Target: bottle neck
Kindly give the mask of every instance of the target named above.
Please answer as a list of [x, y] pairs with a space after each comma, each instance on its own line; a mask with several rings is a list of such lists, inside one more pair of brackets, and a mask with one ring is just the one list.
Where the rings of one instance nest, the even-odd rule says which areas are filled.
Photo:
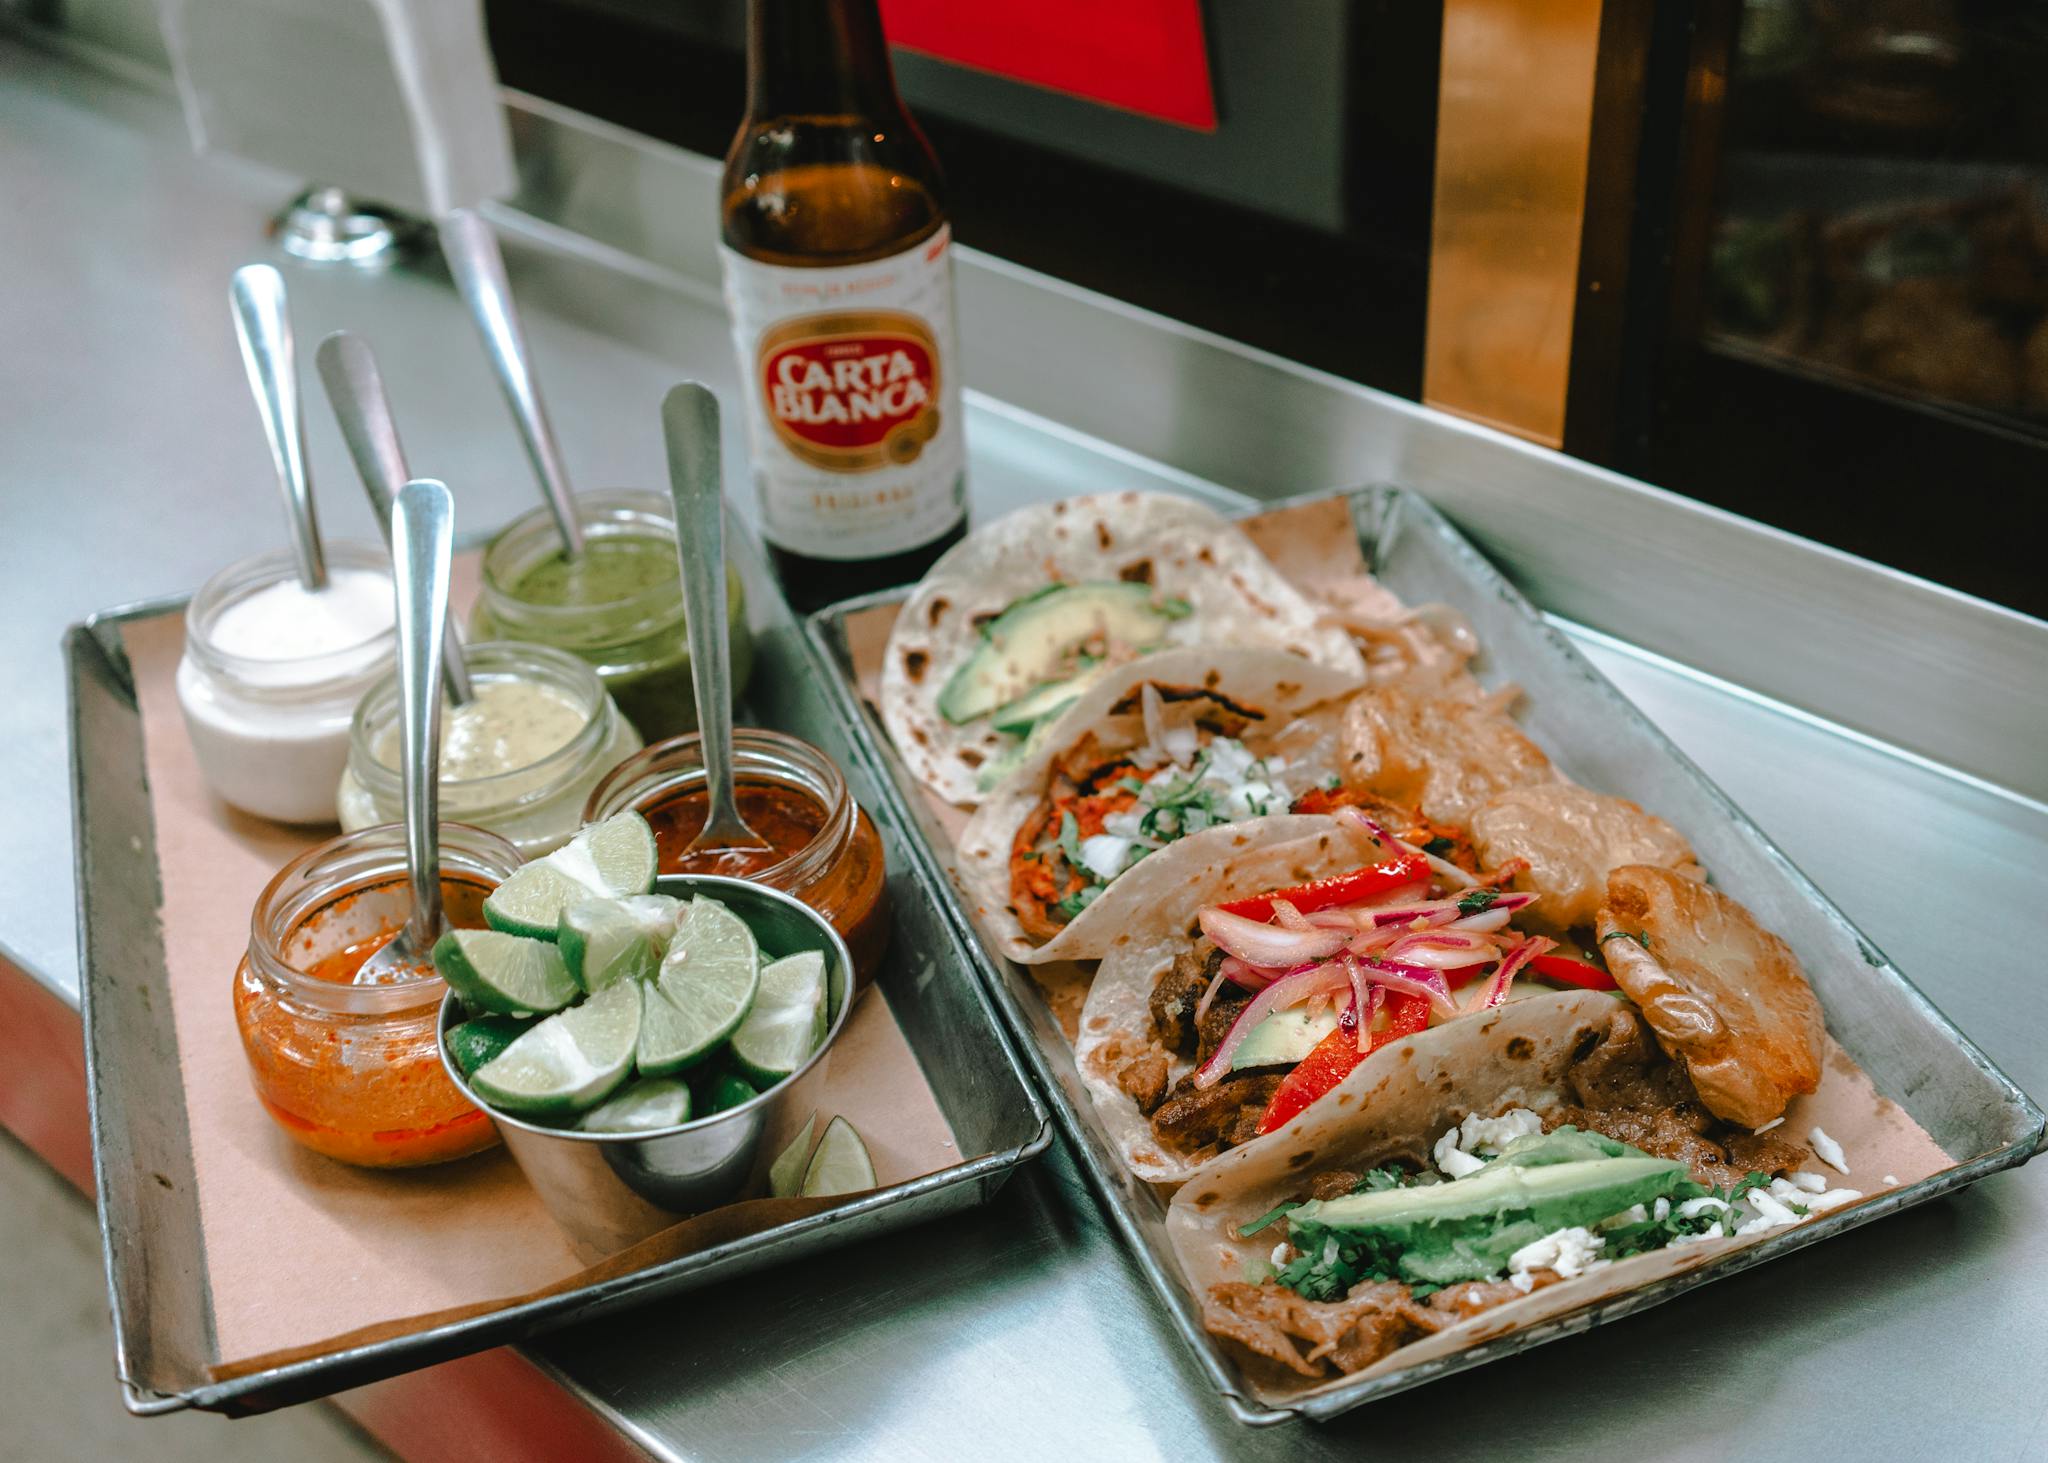
[[755, 123], [786, 116], [833, 116], [892, 117], [902, 111], [876, 0], [749, 0], [748, 116]]

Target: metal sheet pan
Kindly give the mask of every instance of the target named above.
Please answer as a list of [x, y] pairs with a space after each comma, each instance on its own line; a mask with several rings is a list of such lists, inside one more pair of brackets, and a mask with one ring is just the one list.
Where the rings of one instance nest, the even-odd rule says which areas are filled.
[[1569, 777], [1653, 808], [1686, 833], [1717, 880], [1797, 949], [1827, 1010], [1830, 1029], [1884, 1095], [1899, 1103], [1957, 1163], [1953, 1168], [1864, 1204], [1787, 1229], [1709, 1264], [1446, 1358], [1327, 1390], [1281, 1407], [1258, 1401], [1228, 1353], [1203, 1329], [1196, 1302], [1166, 1241], [1161, 1195], [1132, 1177], [1100, 1125], [1069, 1045], [1026, 970], [998, 954], [954, 894], [950, 847], [923, 792], [856, 688], [845, 628], [851, 614], [903, 598], [894, 591], [835, 606], [810, 617], [806, 631], [828, 668], [841, 713], [860, 733], [861, 753], [886, 782], [897, 820], [922, 832], [922, 855], [946, 888], [953, 917], [975, 937], [981, 974], [1013, 1029], [1096, 1193], [1195, 1360], [1238, 1420], [1253, 1425], [1334, 1416], [1352, 1407], [1601, 1324], [2028, 1161], [2043, 1143], [2044, 1113], [1959, 1032], [1754, 824], [1422, 497], [1394, 486], [1372, 486], [1345, 495], [1361, 549], [1374, 574], [1410, 604], [1447, 601], [1469, 616], [1484, 649], [1474, 673], [1489, 686], [1513, 680], [1525, 690], [1519, 719]]
[[630, 1274], [469, 1319], [225, 1381], [210, 1379], [213, 1337], [180, 1071], [164, 993], [159, 878], [142, 757], [141, 725], [118, 627], [126, 621], [182, 611], [182, 599], [133, 606], [97, 615], [66, 633], [85, 1038], [95, 1173], [121, 1388], [130, 1411], [149, 1415], [191, 1407], [242, 1415], [300, 1402], [749, 1272], [987, 1202], [1017, 1165], [1041, 1153], [1051, 1141], [1052, 1124], [979, 980], [964, 975], [979, 959], [949, 909], [919, 840], [878, 790], [833, 703], [811, 691], [817, 679], [802, 633], [768, 583], [751, 545], [734, 543], [756, 605], [757, 656], [752, 718], [803, 736], [839, 760], [884, 838], [895, 924], [890, 950], [877, 979], [967, 1160], [839, 1208]]

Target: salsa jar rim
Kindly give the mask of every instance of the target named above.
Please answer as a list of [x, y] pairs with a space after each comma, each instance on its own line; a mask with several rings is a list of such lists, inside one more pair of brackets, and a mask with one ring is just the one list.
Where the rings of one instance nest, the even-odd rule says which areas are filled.
[[[463, 652], [471, 675], [485, 680], [533, 679], [574, 696], [585, 709], [585, 723], [568, 742], [525, 766], [477, 778], [442, 779], [441, 790], [488, 798], [494, 787], [524, 789], [500, 802], [490, 802], [483, 812], [522, 807], [560, 794], [608, 744], [619, 714], [594, 667], [567, 651], [532, 643], [498, 640], [469, 643]], [[377, 759], [373, 746], [386, 730], [398, 727], [399, 691], [395, 670], [374, 684], [359, 703], [350, 726], [349, 769], [373, 800], [388, 803], [403, 796], [400, 772]], [[549, 771], [544, 780], [528, 782]]]
[[[518, 596], [516, 586], [530, 571], [560, 552], [561, 542], [551, 509], [539, 508], [515, 518], [493, 537], [483, 552], [478, 593], [480, 607], [495, 624], [520, 632], [513, 639], [535, 638], [555, 647], [591, 651], [637, 642], [682, 625], [686, 608], [679, 574], [674, 582], [655, 585], [619, 599], [580, 605], [544, 605]], [[609, 489], [577, 494], [577, 517], [587, 540], [653, 538], [674, 545], [675, 531], [670, 501], [660, 494], [638, 489]]]
[[[252, 909], [246, 962], [253, 974], [297, 1004], [331, 1016], [397, 1016], [425, 1009], [436, 1010], [447, 985], [438, 974], [384, 985], [358, 986], [322, 979], [295, 968], [284, 957], [285, 946], [307, 925], [345, 900], [364, 893], [403, 886], [408, 880], [403, 823], [378, 824], [326, 840], [289, 861], [268, 882]], [[441, 877], [502, 883], [525, 861], [515, 846], [501, 836], [467, 824], [442, 822], [438, 831]]]
[[[372, 683], [385, 669], [396, 649], [396, 623], [354, 642], [314, 656], [275, 659], [237, 655], [216, 645], [212, 632], [222, 612], [261, 589], [298, 577], [298, 562], [289, 550], [275, 550], [231, 562], [203, 583], [188, 602], [185, 611], [185, 653], [200, 670], [231, 687], [236, 695], [258, 702], [295, 703], [326, 701], [337, 693]], [[389, 557], [380, 549], [364, 543], [342, 541], [327, 543], [324, 552], [328, 566], [372, 571], [390, 580]], [[282, 663], [297, 664], [325, 672], [306, 680], [268, 685], [256, 677]]]
[[[736, 727], [731, 731], [734, 782], [765, 781], [793, 788], [816, 802], [826, 815], [817, 833], [801, 849], [747, 877], [748, 881], [788, 890], [800, 889], [826, 875], [848, 847], [858, 828], [858, 809], [840, 768], [824, 751], [790, 734], [762, 728]], [[619, 763], [593, 789], [582, 813], [585, 824], [630, 808], [639, 809], [669, 800], [706, 782], [700, 733], [690, 733], [653, 743]]]

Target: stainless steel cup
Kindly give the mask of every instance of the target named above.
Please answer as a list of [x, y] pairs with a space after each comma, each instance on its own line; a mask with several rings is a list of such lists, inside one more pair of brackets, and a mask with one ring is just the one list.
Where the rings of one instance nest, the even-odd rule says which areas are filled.
[[[713, 875], [667, 875], [657, 881], [658, 892], [685, 898], [704, 893], [727, 905], [753, 928], [766, 960], [807, 948], [825, 949], [831, 1017], [825, 1039], [803, 1067], [775, 1087], [738, 1106], [667, 1128], [617, 1136], [538, 1124], [500, 1112], [471, 1089], [441, 1041], [442, 1064], [459, 1091], [494, 1119], [509, 1151], [584, 1259], [599, 1259], [673, 1224], [677, 1216], [715, 1207], [736, 1197], [754, 1166], [760, 1141], [773, 1108], [828, 1052], [844, 1026], [852, 996], [852, 962], [841, 936], [819, 913], [784, 892], [741, 880]], [[441, 1035], [467, 1015], [452, 992], [439, 1013]]]

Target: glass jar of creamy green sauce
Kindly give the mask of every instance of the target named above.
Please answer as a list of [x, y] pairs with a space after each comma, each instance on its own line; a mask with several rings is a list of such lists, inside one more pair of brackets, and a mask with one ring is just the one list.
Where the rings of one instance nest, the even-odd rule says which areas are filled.
[[[464, 706], [443, 708], [440, 807], [445, 818], [483, 828], [511, 841], [523, 857], [534, 858], [564, 844], [580, 828], [582, 805], [598, 782], [621, 760], [639, 749], [642, 739], [615, 706], [591, 666], [565, 651], [521, 643], [477, 642], [464, 648], [475, 698]], [[351, 725], [348, 762], [335, 795], [341, 824], [348, 831], [403, 819], [399, 760], [399, 694], [395, 675], [388, 675], [363, 698]]]
[[[670, 504], [660, 495], [639, 491], [615, 490], [577, 495], [587, 551], [574, 562], [565, 558], [549, 512], [539, 509], [512, 522], [486, 548], [472, 627], [477, 638], [526, 641], [570, 651], [593, 666], [625, 717], [650, 741], [696, 729], [696, 717], [682, 594]], [[735, 696], [744, 690], [753, 657], [741, 579], [728, 565], [727, 590], [732, 677]]]

